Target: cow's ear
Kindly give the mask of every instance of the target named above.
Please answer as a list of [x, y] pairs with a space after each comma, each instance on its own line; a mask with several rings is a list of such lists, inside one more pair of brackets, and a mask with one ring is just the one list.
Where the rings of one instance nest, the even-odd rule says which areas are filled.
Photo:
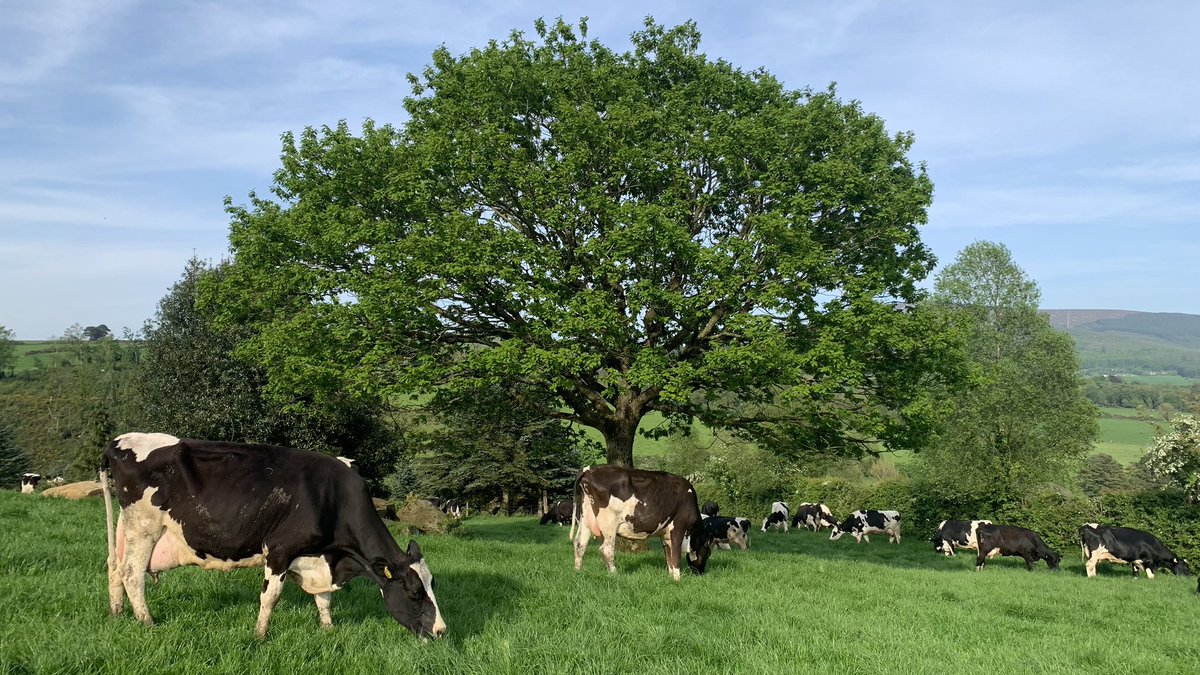
[[409, 557], [415, 559], [419, 559], [421, 556], [421, 552], [418, 544], [416, 540], [410, 539], [406, 552]]
[[387, 580], [391, 580], [395, 578], [396, 572], [388, 563], [384, 558], [377, 558], [372, 561], [372, 570], [381, 578]]

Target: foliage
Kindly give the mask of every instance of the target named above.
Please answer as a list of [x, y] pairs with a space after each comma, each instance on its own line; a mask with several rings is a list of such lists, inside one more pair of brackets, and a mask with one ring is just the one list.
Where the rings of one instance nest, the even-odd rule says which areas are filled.
[[133, 390], [133, 373], [138, 368], [139, 344], [133, 335], [127, 334], [120, 340], [87, 341], [78, 324], [68, 328], [56, 344], [51, 358], [36, 367], [0, 381], [0, 413], [10, 420], [18, 443], [29, 454], [34, 470], [45, 475], [62, 475], [69, 480], [82, 480], [93, 476], [103, 446], [116, 430], [130, 428], [138, 414], [138, 403]]
[[598, 458], [600, 449], [580, 431], [572, 429], [558, 420], [547, 419], [514, 405], [501, 387], [491, 387], [461, 395], [445, 392], [435, 397], [428, 407], [437, 423], [424, 432], [411, 432], [419, 438], [413, 457], [408, 463], [415, 475], [418, 494], [467, 501], [480, 507], [492, 502], [510, 512], [520, 506], [530, 507], [538, 504], [543, 490], [552, 498], [567, 498], [572, 494], [574, 481], [580, 469]]
[[105, 338], [111, 336], [112, 332], [104, 323], [97, 326], [88, 326], [83, 329], [83, 334], [88, 340], [93, 341]]
[[1098, 406], [1107, 407], [1137, 408], [1141, 406], [1151, 410], [1156, 410], [1167, 403], [1177, 409], [1187, 407], [1189, 388], [1170, 385], [1157, 385], [1126, 381], [1118, 375], [1089, 377], [1085, 382], [1084, 393], [1087, 398]]
[[16, 360], [16, 346], [13, 338], [14, 332], [0, 324], [0, 379], [12, 373]]
[[345, 124], [286, 136], [272, 201], [251, 194], [249, 206], [228, 206], [236, 266], [213, 292], [226, 322], [237, 323], [248, 314], [265, 318], [245, 350], [267, 369], [274, 394], [285, 399], [343, 389], [390, 395], [498, 385], [536, 414], [598, 428], [606, 440], [608, 461], [630, 464], [638, 422], [656, 410], [685, 428], [693, 419], [771, 439], [773, 451], [839, 448], [854, 454], [876, 442], [916, 448], [930, 433], [939, 410], [927, 392], [954, 374], [953, 344], [938, 317], [893, 310], [894, 301], [912, 303], [935, 260], [917, 235], [933, 193], [929, 178], [907, 158], [912, 135], [888, 135], [882, 120], [830, 91], [790, 91], [764, 70], [747, 72], [701, 54], [694, 24], [667, 28], [648, 20], [624, 54], [587, 39], [586, 25], [536, 23], [536, 40], [517, 32], [457, 57], [441, 47], [413, 85], [403, 129], [366, 123], [357, 138]]
[[22, 475], [30, 470], [31, 464], [28, 456], [18, 444], [12, 431], [7, 424], [0, 420], [0, 488], [7, 489], [19, 487]]
[[1077, 480], [1081, 490], [1090, 497], [1095, 497], [1105, 492], [1119, 491], [1126, 489], [1127, 484], [1125, 468], [1110, 455], [1105, 453], [1097, 453], [1089, 456], [1085, 461], [1079, 472]]
[[1171, 429], [1157, 436], [1145, 456], [1146, 465], [1154, 476], [1183, 490], [1191, 502], [1200, 501], [1200, 418], [1192, 415], [1177, 415], [1171, 421]]
[[299, 401], [289, 407], [261, 396], [267, 379], [263, 368], [235, 355], [237, 345], [248, 336], [250, 326], [217, 326], [200, 302], [199, 289], [205, 279], [216, 282], [229, 273], [228, 264], [211, 265], [194, 257], [188, 261], [181, 278], [160, 301], [155, 318], [144, 325], [145, 351], [136, 381], [142, 429], [167, 431], [182, 437], [243, 442], [263, 442], [346, 456], [357, 460], [359, 471], [372, 483], [390, 470], [397, 453], [391, 423], [378, 399], [334, 391], [321, 401]]
[[1090, 450], [1097, 431], [1097, 410], [1083, 395], [1074, 351], [1069, 337], [1051, 328], [1046, 317], [1037, 313], [1038, 288], [1012, 260], [1006, 247], [988, 242], [974, 242], [936, 278], [931, 307], [946, 313], [967, 335], [974, 387], [960, 396], [956, 408], [936, 442], [919, 456], [914, 472], [932, 490], [955, 492], [968, 501], [995, 505], [1012, 503], [1044, 483], [1069, 480]]

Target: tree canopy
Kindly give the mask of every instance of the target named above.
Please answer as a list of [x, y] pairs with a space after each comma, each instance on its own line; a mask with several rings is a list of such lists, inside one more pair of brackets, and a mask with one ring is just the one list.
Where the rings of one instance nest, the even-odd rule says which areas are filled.
[[649, 19], [624, 53], [587, 39], [587, 26], [537, 22], [533, 40], [518, 32], [457, 57], [441, 47], [413, 84], [403, 128], [366, 123], [356, 136], [345, 123], [286, 136], [271, 200], [252, 194], [248, 205], [229, 205], [234, 265], [212, 296], [228, 322], [264, 317], [244, 352], [266, 367], [275, 395], [320, 397], [343, 388], [387, 394], [500, 386], [531, 411], [597, 428], [606, 440], [608, 461], [630, 464], [637, 425], [652, 410], [684, 426], [694, 419], [756, 435], [787, 453], [832, 448], [854, 454], [880, 442], [895, 447], [919, 446], [939, 413], [929, 390], [954, 377], [954, 339], [935, 315], [895, 309], [921, 299], [917, 286], [936, 262], [918, 235], [933, 189], [925, 170], [908, 159], [912, 135], [886, 133], [883, 120], [829, 91], [789, 90], [763, 69], [748, 72], [702, 54], [695, 24], [665, 27]]

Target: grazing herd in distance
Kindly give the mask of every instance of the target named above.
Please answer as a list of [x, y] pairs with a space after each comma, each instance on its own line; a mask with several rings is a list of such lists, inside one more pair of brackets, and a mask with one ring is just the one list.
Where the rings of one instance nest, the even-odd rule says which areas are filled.
[[[255, 635], [265, 637], [270, 616], [288, 578], [314, 597], [321, 628], [331, 629], [330, 596], [355, 577], [367, 577], [379, 586], [387, 611], [396, 621], [420, 637], [442, 637], [448, 630], [435, 598], [435, 580], [415, 540], [402, 550], [374, 508], [365, 482], [348, 459], [277, 446], [182, 439], [163, 433], [128, 433], [117, 437], [104, 449], [99, 476], [105, 499], [109, 604], [113, 616], [122, 613], [127, 598], [137, 620], [153, 625], [145, 598], [145, 577], [186, 564], [219, 571], [252, 566], [265, 570]], [[610, 573], [615, 573], [615, 539], [662, 539], [669, 575], [678, 582], [683, 563], [695, 574], [703, 574], [714, 547], [749, 549], [750, 519], [720, 516], [716, 502], [699, 507], [694, 487], [686, 478], [665, 472], [602, 465], [585, 467], [576, 477], [573, 500], [557, 501], [540, 522], [571, 526], [575, 570], [579, 570], [591, 536], [599, 537], [601, 558]], [[1056, 571], [1062, 558], [1031, 530], [979, 520], [945, 520], [932, 539], [934, 551], [953, 557], [957, 549], [976, 550], [978, 571], [995, 555], [1021, 557], [1030, 571], [1039, 559]], [[1190, 577], [1189, 565], [1148, 532], [1089, 523], [1080, 528], [1081, 551], [1088, 577], [1095, 576], [1098, 562], [1130, 563], [1135, 578], [1144, 570], [1151, 580], [1157, 570]], [[890, 543], [900, 543], [901, 513], [887, 510], [856, 510], [839, 523], [827, 505], [805, 502], [792, 515], [787, 502], [777, 501], [761, 524], [761, 531], [804, 527], [815, 532], [829, 527], [831, 542], [846, 534], [869, 543], [869, 534], [887, 534]], [[461, 519], [467, 508], [455, 499], [436, 505]], [[25, 474], [21, 492], [32, 492], [40, 475]], [[120, 508], [114, 528], [109, 472]]]

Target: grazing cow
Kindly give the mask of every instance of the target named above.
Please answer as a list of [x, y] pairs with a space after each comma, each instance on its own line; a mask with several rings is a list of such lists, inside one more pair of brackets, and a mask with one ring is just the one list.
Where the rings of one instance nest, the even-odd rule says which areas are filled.
[[[601, 538], [601, 555], [610, 573], [616, 573], [614, 558], [616, 536], [636, 540], [656, 536], [662, 538], [669, 572], [675, 581], [680, 579], [680, 557], [685, 556], [692, 573], [703, 574], [712, 549], [702, 526], [695, 492], [691, 483], [682, 477], [665, 472], [639, 470], [616, 465], [600, 465], [583, 469], [577, 477], [575, 484], [575, 510], [572, 517], [571, 537], [574, 541], [575, 569], [580, 570], [589, 538], [594, 535]], [[579, 525], [578, 538], [574, 530]]]
[[1148, 578], [1154, 579], [1154, 570], [1169, 569], [1174, 575], [1191, 576], [1191, 571], [1187, 561], [1178, 557], [1151, 534], [1131, 528], [1100, 526], [1094, 522], [1082, 526], [1079, 530], [1087, 577], [1096, 577], [1096, 565], [1100, 562], [1112, 562], [1131, 565], [1134, 578], [1138, 577], [1140, 570], [1144, 569]]
[[1034, 562], [1044, 559], [1051, 570], [1058, 570], [1061, 556], [1046, 546], [1038, 534], [1028, 529], [1013, 526], [982, 524], [976, 528], [976, 533], [978, 545], [976, 570], [980, 571], [984, 568], [986, 560], [997, 555], [1019, 557], [1025, 560], [1027, 570], [1032, 571]]
[[457, 518], [461, 519], [468, 508], [466, 504], [454, 498], [452, 498], [447, 500], [442, 504], [441, 509], [446, 514], [455, 516]]
[[944, 520], [939, 524], [937, 532], [930, 541], [934, 544], [934, 550], [942, 553], [946, 556], [955, 556], [955, 549], [967, 549], [978, 550], [977, 539], [977, 527], [982, 524], [991, 524], [991, 520]]
[[891, 543], [900, 543], [901, 514], [897, 511], [891, 510], [882, 511], [872, 510], [858, 510], [849, 515], [842, 523], [833, 527], [830, 539], [832, 541], [839, 539], [843, 534], [849, 534], [855, 537], [857, 544], [865, 540], [869, 543], [869, 534], [875, 533], [882, 534], [887, 534]]
[[805, 502], [800, 505], [792, 519], [791, 526], [797, 527], [803, 524], [806, 529], [817, 531], [825, 527], [835, 527], [837, 523], [828, 507], [822, 503], [811, 503]]
[[[265, 637], [270, 615], [289, 575], [315, 599], [322, 628], [331, 628], [330, 594], [357, 576], [367, 576], [380, 587], [387, 610], [395, 620], [418, 635], [439, 637], [447, 631], [433, 593], [434, 580], [415, 540], [402, 551], [377, 514], [363, 479], [339, 460], [319, 453], [273, 446], [180, 439], [166, 434], [128, 433], [115, 438], [105, 449], [99, 474], [106, 503], [110, 612], [120, 614], [127, 595], [135, 617], [147, 625], [153, 623], [144, 598], [145, 575], [183, 565], [222, 570], [244, 567], [265, 567], [256, 634]], [[110, 467], [120, 508], [114, 537], [108, 475]]]
[[41, 478], [40, 474], [32, 473], [26, 473], [22, 475], [21, 486], [21, 494], [30, 494], [34, 492], [36, 486]]
[[745, 551], [749, 546], [748, 535], [736, 518], [711, 516], [702, 520], [708, 540], [723, 550], [730, 550], [731, 543]]
[[765, 533], [769, 526], [778, 529], [781, 525], [785, 533], [788, 532], [789, 508], [786, 502], [772, 502], [769, 516], [763, 520], [761, 531]]
[[572, 514], [574, 513], [574, 502], [571, 500], [559, 500], [541, 517], [540, 524], [543, 525], [550, 523], [556, 523], [560, 526], [570, 523]]
[[717, 516], [719, 512], [719, 506], [714, 502], [708, 501], [700, 509], [702, 516], [712, 517], [713, 516]]

